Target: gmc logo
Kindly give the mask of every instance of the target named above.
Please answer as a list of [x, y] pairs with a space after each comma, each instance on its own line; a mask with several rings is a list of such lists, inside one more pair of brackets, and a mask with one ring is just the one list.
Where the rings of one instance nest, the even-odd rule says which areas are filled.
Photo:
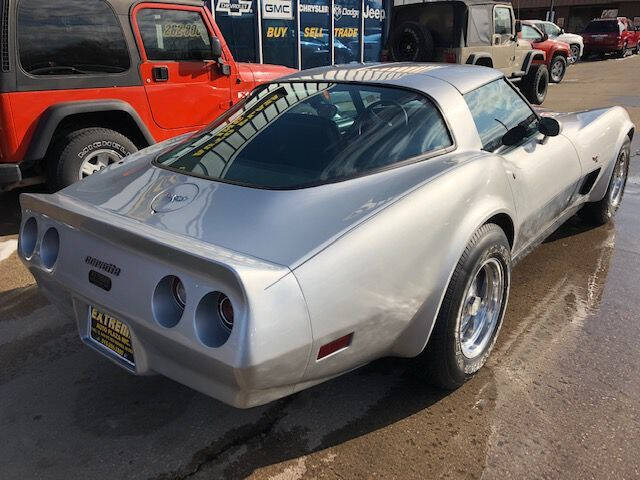
[[286, 4], [280, 5], [269, 4], [265, 4], [265, 12], [269, 13], [278, 14], [284, 14], [290, 16], [292, 15], [291, 6]]
[[268, 19], [272, 19], [293, 20], [293, 13], [292, 0], [264, 0], [262, 3], [262, 8], [263, 18]]

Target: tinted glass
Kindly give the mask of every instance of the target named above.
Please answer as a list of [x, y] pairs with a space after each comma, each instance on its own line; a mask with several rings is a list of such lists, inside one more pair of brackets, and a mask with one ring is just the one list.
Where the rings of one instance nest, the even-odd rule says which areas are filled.
[[464, 95], [464, 97], [471, 112], [483, 145], [483, 149], [493, 151], [502, 145], [502, 138], [508, 130], [520, 124], [534, 131], [537, 118], [530, 107], [505, 79], [501, 79], [488, 84]]
[[330, 2], [327, 0], [305, 0], [300, 2], [299, 6], [300, 10], [300, 41], [302, 68], [304, 69], [331, 64], [330, 26]]
[[129, 69], [130, 63], [128, 52], [121, 28], [112, 9], [103, 0], [68, 0], [51, 2], [51, 0], [21, 0], [18, 9], [18, 40], [22, 67], [27, 72], [34, 75], [70, 75], [104, 73], [120, 73]]
[[159, 156], [157, 162], [166, 167], [216, 180], [263, 188], [294, 188], [338, 181], [372, 172], [425, 153], [452, 146], [452, 142], [440, 113], [428, 99], [415, 93], [399, 89], [335, 83], [280, 83], [269, 85], [255, 93], [238, 108], [215, 122], [209, 130], [191, 138], [172, 150]]
[[522, 28], [522, 38], [531, 41], [537, 42], [542, 40], [542, 34], [534, 28], [529, 25], [523, 23]]
[[510, 35], [512, 32], [512, 25], [511, 10], [507, 8], [497, 7], [494, 11], [494, 17], [495, 33], [502, 35]]
[[262, 43], [263, 63], [277, 64], [294, 68], [298, 68], [297, 32], [295, 19], [297, 15], [295, 2], [288, 1], [278, 2], [261, 2], [263, 11], [262, 20], [262, 30], [263, 34]]
[[363, 57], [365, 62], [380, 61], [380, 57], [382, 46], [382, 34], [384, 27], [384, 23], [386, 15], [382, 0], [365, 0], [364, 5], [364, 10], [362, 14], [364, 18], [364, 24], [363, 47], [364, 48]]
[[144, 9], [137, 14], [137, 21], [141, 33], [146, 54], [149, 60], [200, 61], [211, 57], [211, 46], [208, 31], [199, 12], [182, 10]]
[[258, 29], [256, 0], [244, 0], [240, 2], [228, 0], [213, 0], [212, 4], [215, 6], [215, 20], [222, 33], [233, 56], [236, 61], [247, 62], [258, 62], [259, 58], [257, 52]]
[[607, 20], [605, 21], [593, 21], [589, 23], [585, 29], [585, 32], [590, 33], [604, 33], [619, 32], [619, 23], [615, 20]]
[[360, 61], [360, 54], [361, 0], [334, 0], [334, 63], [338, 64], [347, 63], [354, 61]]

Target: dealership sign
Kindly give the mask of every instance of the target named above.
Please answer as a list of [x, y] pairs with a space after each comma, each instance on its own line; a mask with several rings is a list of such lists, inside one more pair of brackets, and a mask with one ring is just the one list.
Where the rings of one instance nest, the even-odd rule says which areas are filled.
[[222, 12], [226, 13], [231, 16], [240, 16], [244, 14], [249, 14], [253, 13], [251, 0], [218, 0], [216, 6], [216, 12]]
[[270, 19], [293, 20], [293, 11], [292, 0], [262, 0], [262, 17], [265, 19]]

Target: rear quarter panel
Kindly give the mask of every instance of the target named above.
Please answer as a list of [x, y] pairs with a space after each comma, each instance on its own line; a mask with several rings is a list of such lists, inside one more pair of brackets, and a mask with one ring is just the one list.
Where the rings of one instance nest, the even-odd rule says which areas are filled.
[[[348, 367], [360, 365], [383, 356], [392, 355], [409, 357], [417, 355], [422, 351], [428, 339], [449, 279], [468, 241], [477, 228], [496, 213], [507, 213], [515, 220], [512, 196], [501, 159], [488, 154], [479, 154], [438, 177], [429, 181], [348, 233], [328, 248], [294, 270], [308, 305], [314, 339], [309, 366], [304, 376], [306, 381], [333, 376]], [[316, 360], [320, 346], [354, 331], [351, 347], [321, 360]]]

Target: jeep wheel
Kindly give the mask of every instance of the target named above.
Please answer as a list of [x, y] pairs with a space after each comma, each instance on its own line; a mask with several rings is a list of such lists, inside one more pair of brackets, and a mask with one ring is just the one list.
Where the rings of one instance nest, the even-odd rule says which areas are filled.
[[137, 151], [137, 147], [126, 137], [118, 132], [104, 128], [86, 128], [69, 133], [58, 141], [54, 149], [53, 161], [50, 165], [50, 173], [49, 182], [53, 188], [58, 189], [63, 188], [96, 172], [132, 153]]
[[549, 79], [549, 73], [547, 67], [544, 65], [531, 65], [527, 74], [522, 79], [520, 83], [520, 88], [523, 93], [530, 103], [537, 105], [542, 104], [547, 94]]
[[419, 24], [415, 22], [404, 22], [391, 32], [389, 46], [390, 44], [390, 53], [392, 61], [421, 61], [425, 62], [434, 60], [434, 41], [430, 31], [424, 28]]
[[552, 60], [550, 67], [550, 82], [555, 83], [560, 83], [565, 75], [567, 67], [567, 62], [565, 58], [560, 55], [556, 55]]

